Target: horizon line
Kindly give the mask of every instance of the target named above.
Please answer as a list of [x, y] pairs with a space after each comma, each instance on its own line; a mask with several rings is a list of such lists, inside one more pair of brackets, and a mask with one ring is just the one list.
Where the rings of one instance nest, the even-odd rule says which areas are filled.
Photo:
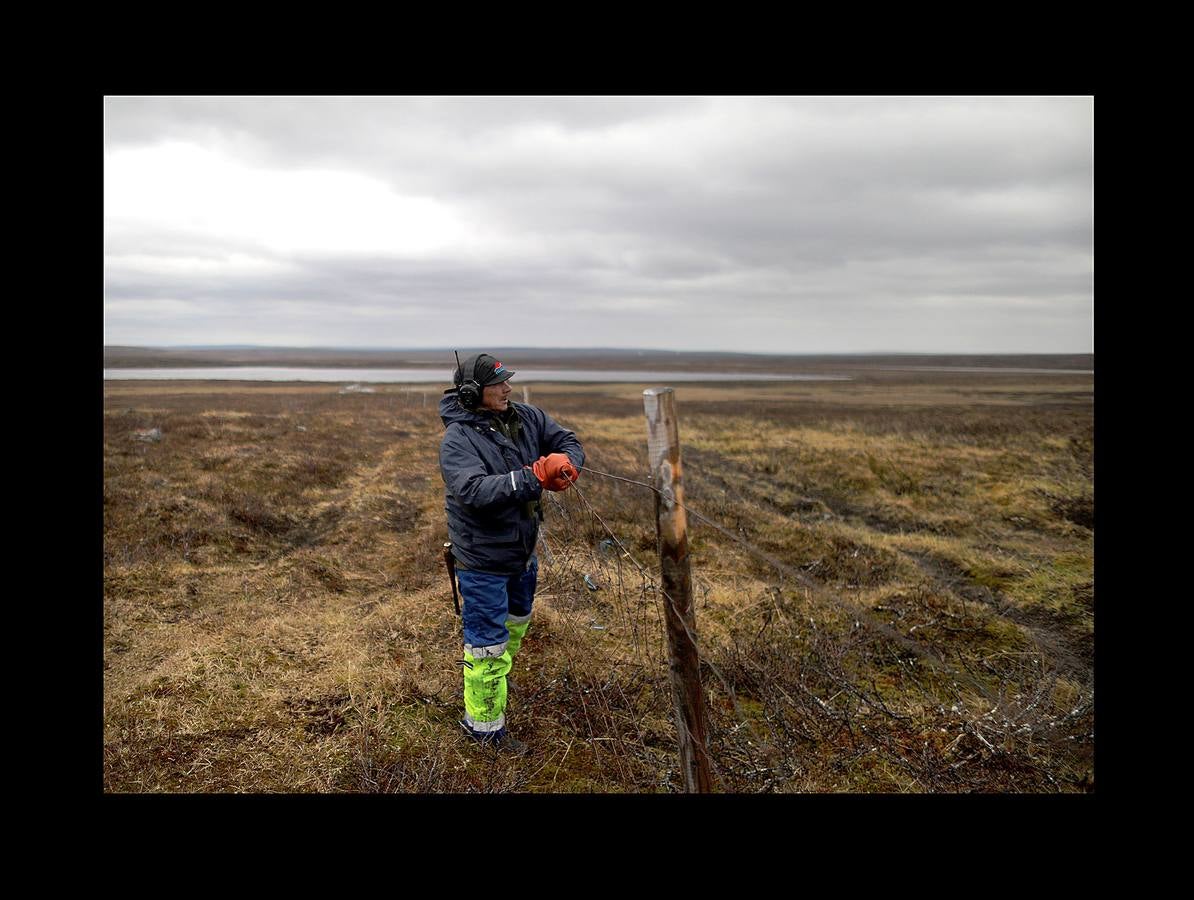
[[[845, 350], [823, 351], [757, 351], [722, 349], [676, 349], [645, 347], [631, 347], [532, 345], [490, 346], [494, 351], [581, 351], [592, 352], [681, 354], [688, 353], [764, 356], [1001, 356], [1095, 355], [1093, 350], [981, 350]], [[451, 352], [462, 348], [448, 345], [416, 347], [357, 345], [247, 344], [103, 344], [104, 350], [125, 348], [133, 349], [190, 350], [214, 349], [235, 350], [319, 350], [381, 352]]]

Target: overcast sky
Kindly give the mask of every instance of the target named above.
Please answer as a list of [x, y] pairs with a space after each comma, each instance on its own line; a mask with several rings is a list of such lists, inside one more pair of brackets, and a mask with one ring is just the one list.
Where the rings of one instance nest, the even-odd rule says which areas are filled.
[[742, 97], [491, 98], [105, 97], [105, 343], [127, 345], [236, 344], [367, 347], [627, 347], [805, 353], [866, 352], [1093, 352], [1093, 98], [820, 98]]

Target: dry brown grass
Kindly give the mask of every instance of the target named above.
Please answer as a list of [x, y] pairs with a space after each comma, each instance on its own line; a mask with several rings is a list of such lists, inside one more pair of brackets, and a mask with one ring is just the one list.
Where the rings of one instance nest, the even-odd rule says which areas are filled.
[[[640, 792], [679, 789], [658, 596], [629, 559], [601, 544], [608, 535], [573, 491], [550, 502], [536, 619], [516, 666], [510, 725], [534, 748], [529, 758], [507, 760], [469, 743], [460, 731], [460, 635], [439, 557], [444, 534], [436, 389], [381, 384], [373, 394], [340, 394], [338, 385], [120, 382], [106, 384], [104, 450], [104, 785], [111, 792]], [[1079, 791], [1092, 787], [1093, 496], [1091, 379], [1079, 376], [894, 376], [846, 383], [679, 386], [688, 501], [695, 509], [824, 584], [838, 602], [826, 601], [713, 529], [691, 520], [696, 606], [720, 788], [735, 791]], [[579, 433], [594, 469], [645, 478], [641, 385], [533, 385], [531, 399]], [[654, 560], [653, 500], [645, 489], [584, 474], [580, 489], [640, 565]], [[938, 670], [858, 618], [911, 638], [949, 668]], [[150, 428], [162, 429], [158, 443], [137, 439]]]

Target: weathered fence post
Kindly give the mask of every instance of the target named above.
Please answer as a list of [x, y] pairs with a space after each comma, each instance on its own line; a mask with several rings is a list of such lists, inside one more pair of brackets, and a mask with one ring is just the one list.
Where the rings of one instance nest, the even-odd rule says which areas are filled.
[[670, 658], [670, 671], [678, 730], [680, 765], [687, 792], [711, 792], [713, 787], [707, 744], [707, 719], [700, 677], [698, 652], [695, 643], [696, 627], [691, 598], [691, 578], [688, 554], [686, 514], [682, 506], [684, 499], [677, 419], [673, 388], [644, 390], [644, 406], [648, 429], [648, 453], [652, 483], [656, 488], [656, 524], [660, 549], [661, 575]]

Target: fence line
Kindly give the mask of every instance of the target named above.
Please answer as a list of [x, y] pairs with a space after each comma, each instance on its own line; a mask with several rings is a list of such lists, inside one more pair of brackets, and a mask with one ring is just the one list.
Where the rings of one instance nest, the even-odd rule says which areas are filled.
[[[867, 626], [917, 656], [939, 673], [954, 679], [956, 688], [958, 680], [963, 682], [996, 707], [1000, 705], [1000, 700], [970, 672], [962, 672], [949, 663], [933, 655], [916, 641], [901, 634], [877, 619], [868, 611], [846, 601], [811, 576], [776, 558], [744, 538], [673, 498], [675, 504], [724, 535], [736, 541], [757, 557], [792, 577], [816, 596], [829, 601], [853, 617], [856, 623], [865, 622]], [[609, 535], [635, 565], [646, 580], [675, 607], [674, 601], [663, 590], [656, 579], [633, 557], [588, 500], [577, 488], [574, 481], [571, 488], [577, 491], [577, 495]], [[685, 625], [685, 630], [702, 658], [726, 688], [736, 711], [741, 716], [735, 693], [727, 680], [701, 649], [695, 636]], [[610, 479], [643, 487], [656, 493], [661, 493], [658, 488], [646, 482], [598, 470], [588, 466], [579, 466], [581, 470]], [[565, 507], [556, 500], [557, 506]]]

